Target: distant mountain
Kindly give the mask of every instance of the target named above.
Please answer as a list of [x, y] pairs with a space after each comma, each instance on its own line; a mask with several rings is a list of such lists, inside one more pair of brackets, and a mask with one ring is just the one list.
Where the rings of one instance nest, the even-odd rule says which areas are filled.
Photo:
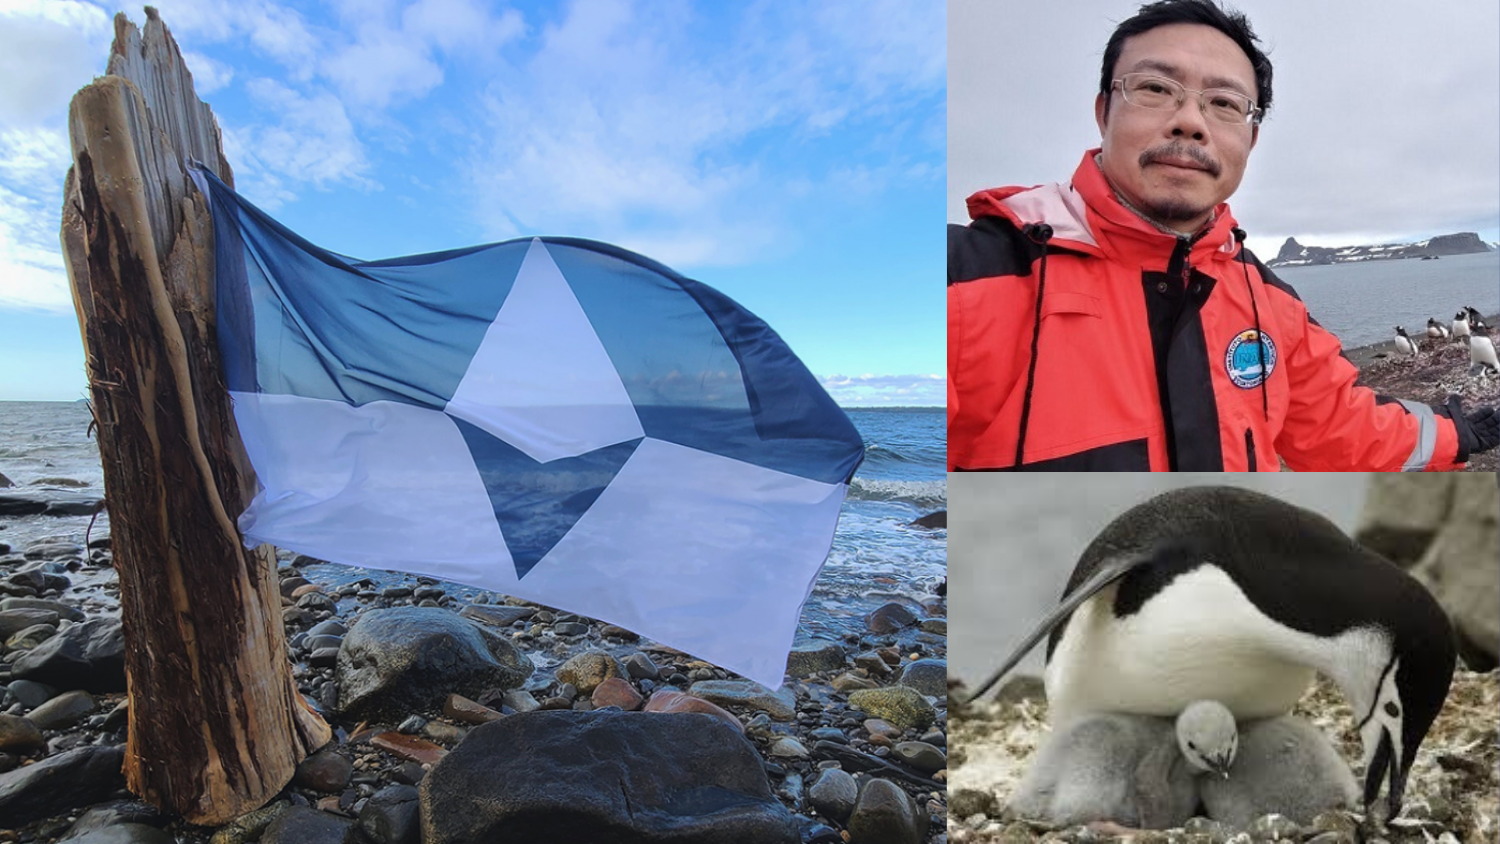
[[1466, 232], [1439, 236], [1412, 243], [1353, 246], [1336, 248], [1304, 246], [1291, 237], [1286, 240], [1276, 257], [1266, 264], [1270, 267], [1287, 267], [1381, 260], [1434, 258], [1443, 256], [1496, 251], [1495, 247], [1482, 241], [1475, 232]]

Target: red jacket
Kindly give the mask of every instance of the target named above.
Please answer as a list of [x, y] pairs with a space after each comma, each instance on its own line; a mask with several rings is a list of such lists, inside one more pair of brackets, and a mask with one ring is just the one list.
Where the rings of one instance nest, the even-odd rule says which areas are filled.
[[1120, 204], [1095, 163], [1095, 150], [1086, 153], [1070, 184], [1003, 188], [974, 194], [968, 202], [973, 224], [949, 227], [948, 349], [948, 458], [950, 471], [1015, 468], [1024, 423], [1023, 469], [1117, 470], [1277, 471], [1279, 454], [1292, 469], [1332, 471], [1450, 469], [1465, 460], [1449, 410], [1383, 397], [1355, 384], [1358, 371], [1342, 354], [1339, 341], [1313, 321], [1297, 294], [1247, 251], [1227, 205], [1218, 206], [1213, 224], [1193, 240], [1166, 235]]

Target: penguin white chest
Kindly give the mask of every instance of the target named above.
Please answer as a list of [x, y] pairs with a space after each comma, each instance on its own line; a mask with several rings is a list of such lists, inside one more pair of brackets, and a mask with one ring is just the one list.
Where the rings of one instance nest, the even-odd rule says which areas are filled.
[[1054, 726], [1089, 712], [1114, 711], [1173, 716], [1194, 700], [1213, 699], [1222, 702], [1239, 718], [1267, 717], [1287, 713], [1310, 685], [1315, 673], [1307, 658], [1318, 648], [1315, 638], [1282, 625], [1257, 608], [1222, 569], [1205, 564], [1175, 578], [1130, 615], [1117, 618], [1112, 610], [1118, 586], [1103, 590], [1074, 613], [1046, 668], [1046, 687]]

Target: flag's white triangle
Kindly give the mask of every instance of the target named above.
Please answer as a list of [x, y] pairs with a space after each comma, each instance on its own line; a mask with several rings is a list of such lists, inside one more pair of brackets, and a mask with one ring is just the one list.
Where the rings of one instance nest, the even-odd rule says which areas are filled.
[[446, 411], [486, 431], [540, 462], [581, 455], [602, 447], [642, 437], [645, 433], [620, 377], [575, 295], [540, 239], [533, 239], [510, 292], [446, 407]]

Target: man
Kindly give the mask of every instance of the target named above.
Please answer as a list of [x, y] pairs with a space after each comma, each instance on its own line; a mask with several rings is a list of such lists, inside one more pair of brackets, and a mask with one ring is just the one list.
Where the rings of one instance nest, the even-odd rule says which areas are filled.
[[1500, 441], [1500, 419], [1490, 407], [1465, 415], [1456, 396], [1436, 408], [1382, 396], [1355, 384], [1357, 369], [1341, 356], [1339, 341], [1313, 321], [1297, 295], [1241, 246], [1244, 237], [1225, 202], [1239, 185], [1272, 96], [1272, 69], [1244, 15], [1226, 12], [1210, 0], [1164, 0], [1147, 5], [1117, 27], [1106, 47], [1095, 114], [1103, 146], [1085, 153], [1070, 183], [984, 191], [969, 198], [971, 226], [949, 226], [949, 469], [1277, 471], [1280, 458], [1297, 470], [1413, 470], [1454, 468]]

